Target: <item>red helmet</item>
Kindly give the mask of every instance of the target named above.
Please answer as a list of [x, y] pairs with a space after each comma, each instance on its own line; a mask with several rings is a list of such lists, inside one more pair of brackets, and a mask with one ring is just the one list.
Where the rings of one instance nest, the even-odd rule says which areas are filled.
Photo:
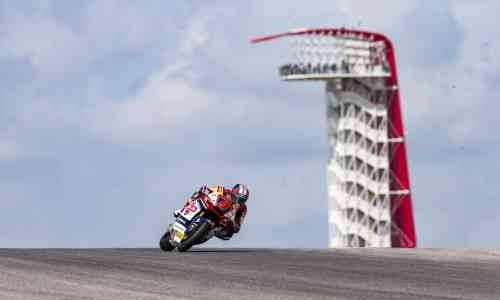
[[243, 184], [237, 184], [233, 187], [232, 191], [235, 197], [235, 199], [238, 203], [243, 204], [248, 200], [249, 196], [249, 189]]

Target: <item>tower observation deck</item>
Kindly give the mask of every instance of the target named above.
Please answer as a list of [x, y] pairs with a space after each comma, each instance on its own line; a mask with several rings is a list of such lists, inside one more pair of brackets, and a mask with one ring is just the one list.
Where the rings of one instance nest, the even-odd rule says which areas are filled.
[[408, 168], [394, 49], [390, 40], [381, 34], [362, 31], [330, 28], [299, 29], [279, 34], [264, 36], [251, 40], [255, 43], [286, 39], [290, 43], [291, 57], [279, 69], [279, 75], [284, 81], [325, 80], [328, 136], [330, 154], [327, 167], [329, 242], [329, 247], [416, 247], [416, 238], [412, 207]]

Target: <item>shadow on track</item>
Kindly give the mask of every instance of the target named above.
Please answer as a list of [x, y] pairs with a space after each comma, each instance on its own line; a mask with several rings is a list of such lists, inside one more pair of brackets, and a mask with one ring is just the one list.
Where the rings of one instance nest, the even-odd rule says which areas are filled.
[[273, 252], [273, 250], [272, 249], [268, 249], [262, 248], [264, 249], [250, 248], [194, 248], [184, 253], [256, 253], [269, 252]]

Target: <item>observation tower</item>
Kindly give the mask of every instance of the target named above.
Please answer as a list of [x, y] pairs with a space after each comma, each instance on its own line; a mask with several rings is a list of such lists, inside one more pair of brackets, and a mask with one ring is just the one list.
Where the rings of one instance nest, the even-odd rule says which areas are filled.
[[258, 43], [279, 40], [286, 40], [290, 43], [291, 57], [278, 69], [281, 79], [287, 81], [318, 80], [325, 81], [328, 136], [330, 154], [327, 169], [328, 199], [329, 247], [416, 247], [416, 238], [412, 207], [408, 168], [394, 49], [389, 39], [381, 34], [355, 30], [328, 28], [298, 29], [283, 33], [254, 38], [251, 42]]

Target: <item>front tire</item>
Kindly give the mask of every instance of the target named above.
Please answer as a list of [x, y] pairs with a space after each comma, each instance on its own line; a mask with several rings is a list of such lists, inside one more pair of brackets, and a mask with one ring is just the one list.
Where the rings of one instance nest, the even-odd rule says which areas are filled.
[[199, 243], [200, 240], [204, 238], [206, 234], [210, 231], [211, 227], [211, 225], [207, 222], [205, 222], [198, 227], [194, 233], [177, 246], [178, 252], [182, 252], [186, 251], [193, 246]]
[[167, 231], [162, 237], [159, 242], [160, 249], [166, 252], [168, 252], [172, 251], [175, 247], [170, 242], [170, 231]]

